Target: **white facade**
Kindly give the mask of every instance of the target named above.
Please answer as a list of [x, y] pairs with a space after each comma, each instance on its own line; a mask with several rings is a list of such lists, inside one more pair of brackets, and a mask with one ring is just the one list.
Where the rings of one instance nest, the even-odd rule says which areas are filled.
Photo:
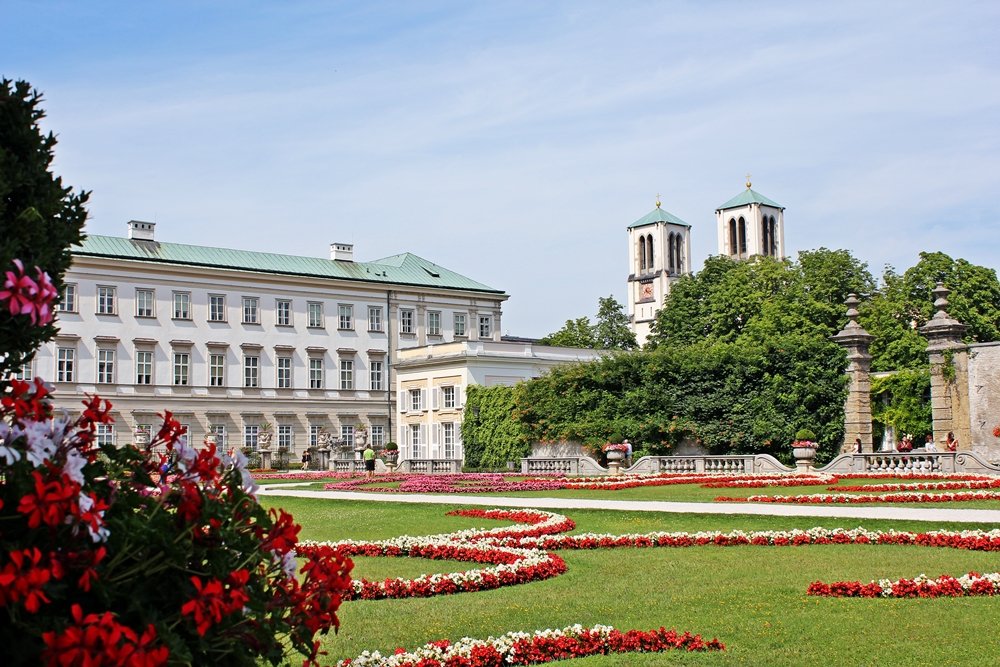
[[747, 189], [716, 210], [718, 247], [719, 254], [739, 260], [748, 259], [754, 256], [768, 256], [782, 259], [786, 256], [784, 240], [783, 207], [752, 190], [748, 180]]
[[[330, 248], [344, 259], [288, 258], [268, 254], [155, 243], [151, 227], [132, 232], [132, 238], [92, 237], [75, 250], [58, 314], [59, 335], [38, 350], [28, 371], [54, 383], [57, 407], [77, 412], [86, 394], [97, 394], [113, 403], [114, 428], [99, 435], [118, 444], [130, 442], [136, 426], [159, 426], [157, 414], [169, 409], [188, 428], [191, 441], [200, 442], [212, 426], [223, 444], [255, 447], [263, 423], [273, 426], [272, 445], [287, 448], [293, 455], [316, 443], [321, 429], [350, 442], [358, 425], [369, 426], [374, 445], [392, 440], [395, 406], [393, 366], [401, 349], [439, 342], [500, 338], [501, 303], [508, 297], [413, 256], [399, 256], [384, 264], [352, 262], [353, 248]], [[308, 275], [300, 269], [319, 263], [331, 276]], [[405, 284], [424, 274], [441, 285]], [[188, 263], [191, 257], [219, 257], [218, 262]], [[356, 279], [354, 275], [376, 275], [380, 280]], [[270, 266], [287, 266], [287, 272], [271, 271]], [[123, 258], [121, 247], [133, 255]]]
[[461, 459], [465, 456], [460, 434], [467, 388], [472, 385], [511, 385], [540, 376], [555, 366], [594, 360], [604, 355], [607, 351], [546, 346], [524, 341], [481, 341], [454, 341], [456, 342], [400, 350], [397, 365], [397, 435], [401, 459]]

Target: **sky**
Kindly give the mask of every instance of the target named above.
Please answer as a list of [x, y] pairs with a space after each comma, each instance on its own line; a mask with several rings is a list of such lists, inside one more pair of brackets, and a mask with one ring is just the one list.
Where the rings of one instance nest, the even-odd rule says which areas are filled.
[[568, 320], [596, 313], [598, 298], [612, 294], [624, 304], [629, 270], [627, 226], [652, 210], [658, 193], [664, 208], [692, 225], [692, 264], [696, 270], [717, 250], [715, 207], [742, 191], [749, 171], [755, 190], [785, 206], [785, 245], [791, 253], [820, 247], [849, 249], [879, 276], [886, 264], [904, 271], [925, 251], [939, 251], [996, 269], [999, 264], [1000, 119], [1000, 2], [537, 2], [296, 2], [61, 2], [4, 0], [0, 76], [28, 80], [45, 95], [46, 128], [59, 136], [54, 169], [71, 186], [92, 191], [87, 233], [125, 236], [128, 219], [155, 220], [160, 241], [327, 257], [330, 242], [353, 242], [357, 261], [410, 252], [510, 294], [503, 310], [503, 333], [542, 337]]

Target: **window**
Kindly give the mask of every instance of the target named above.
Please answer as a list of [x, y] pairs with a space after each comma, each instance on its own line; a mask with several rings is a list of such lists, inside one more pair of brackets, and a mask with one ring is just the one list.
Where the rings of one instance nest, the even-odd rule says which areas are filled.
[[259, 299], [255, 297], [243, 297], [243, 324], [259, 324]]
[[492, 318], [488, 315], [481, 315], [479, 318], [479, 337], [484, 339], [492, 337]]
[[341, 440], [349, 447], [354, 447], [355, 438], [355, 433], [353, 425], [341, 425]]
[[375, 448], [381, 447], [385, 445], [385, 433], [383, 425], [373, 425], [370, 427], [371, 445]]
[[24, 381], [32, 379], [32, 365], [30, 361], [27, 361], [10, 371], [10, 378]]
[[218, 322], [226, 322], [226, 301], [224, 295], [213, 294], [209, 296], [209, 321]]
[[255, 388], [259, 386], [259, 367], [260, 361], [259, 356], [253, 355], [246, 355], [244, 358], [244, 387], [251, 388]]
[[309, 358], [309, 389], [324, 389], [324, 364], [323, 359], [317, 358]]
[[248, 448], [252, 450], [256, 450], [258, 446], [259, 430], [259, 425], [244, 425], [244, 434], [243, 441], [244, 447]]
[[221, 387], [225, 386], [225, 354], [221, 353], [212, 353], [209, 357], [209, 386], [214, 387]]
[[293, 451], [293, 429], [292, 425], [286, 424], [279, 424], [277, 431], [277, 444], [279, 449], [284, 449], [289, 451]]
[[277, 388], [287, 389], [292, 387], [292, 358], [289, 356], [279, 356], [276, 360], [276, 384]]
[[62, 312], [77, 312], [77, 284], [65, 284], [60, 295], [60, 300], [58, 304], [57, 309]]
[[466, 313], [454, 313], [454, 335], [457, 337], [462, 336], [462, 337], [466, 336]]
[[417, 424], [413, 424], [409, 425], [411, 445], [411, 458], [416, 459], [421, 458], [422, 432], [421, 426]]
[[400, 334], [414, 334], [414, 310], [404, 309], [400, 311]]
[[449, 459], [455, 459], [455, 424], [450, 422], [442, 423], [442, 430], [444, 453], [444, 458]]
[[97, 313], [100, 314], [112, 315], [116, 314], [116, 295], [115, 288], [110, 286], [98, 286], [98, 293]]
[[338, 329], [345, 330], [353, 330], [353, 304], [338, 304]]
[[190, 353], [175, 352], [173, 355], [173, 384], [179, 386], [185, 386], [189, 384], [190, 358]]
[[191, 320], [191, 294], [188, 292], [173, 292], [173, 319], [187, 320]]
[[414, 411], [421, 411], [423, 408], [422, 393], [422, 389], [409, 389], [409, 397], [410, 409]]
[[114, 424], [96, 424], [96, 430], [95, 432], [97, 445], [115, 445], [115, 439]]
[[309, 302], [307, 305], [308, 323], [308, 327], [315, 328], [323, 328], [325, 325], [324, 320], [323, 303], [319, 302]]
[[115, 351], [110, 349], [97, 349], [97, 382], [103, 384], [110, 384], [114, 382], [114, 369]]
[[441, 388], [442, 394], [442, 400], [443, 408], [448, 409], [453, 409], [456, 407], [455, 398], [455, 386], [444, 386]]
[[309, 425], [309, 446], [314, 447], [318, 446], [319, 441], [319, 437], [322, 427], [318, 425]]
[[347, 359], [340, 359], [340, 390], [354, 390], [354, 364], [353, 360]]
[[217, 424], [212, 426], [212, 431], [215, 433], [217, 441], [217, 445], [220, 449], [224, 449], [227, 443], [227, 435], [226, 426], [223, 424]]
[[368, 306], [368, 318], [369, 322], [368, 327], [369, 331], [375, 332], [379, 332], [383, 331], [382, 308], [377, 306]]
[[646, 240], [644, 235], [640, 235], [639, 240], [640, 271], [644, 271], [647, 267], [646, 266]]
[[145, 289], [136, 289], [135, 303], [136, 309], [135, 313], [136, 317], [141, 317], [150, 318], [154, 316], [154, 294], [153, 290]]
[[438, 311], [429, 311], [427, 314], [427, 335], [440, 336], [441, 334], [441, 313]]
[[136, 350], [136, 384], [141, 385], [148, 385], [152, 384], [152, 376], [153, 352], [146, 350]]
[[370, 387], [372, 391], [383, 391], [383, 361], [370, 361]]
[[290, 300], [280, 299], [276, 301], [276, 326], [291, 326], [292, 322], [292, 316], [291, 311], [292, 303]]
[[56, 380], [59, 382], [74, 382], [75, 348], [64, 348], [60, 347], [57, 352], [57, 376]]

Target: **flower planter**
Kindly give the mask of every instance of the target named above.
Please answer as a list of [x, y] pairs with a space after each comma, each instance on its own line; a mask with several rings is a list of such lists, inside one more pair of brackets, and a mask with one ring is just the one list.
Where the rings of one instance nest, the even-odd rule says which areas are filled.
[[625, 460], [625, 452], [615, 450], [611, 450], [606, 452], [606, 457], [609, 462], [614, 461], [619, 462]]
[[817, 449], [810, 447], [793, 447], [792, 452], [795, 460], [796, 468], [801, 471], [811, 469], [813, 463], [815, 459]]

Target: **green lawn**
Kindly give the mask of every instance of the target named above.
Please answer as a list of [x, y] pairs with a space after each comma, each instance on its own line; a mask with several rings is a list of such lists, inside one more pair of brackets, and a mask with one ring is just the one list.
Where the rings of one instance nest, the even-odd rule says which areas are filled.
[[[988, 598], [921, 600], [846, 600], [807, 597], [803, 592], [812, 580], [892, 578], [999, 570], [1000, 554], [916, 547], [835, 546], [795, 547], [703, 547], [683, 549], [627, 549], [561, 553], [570, 570], [555, 579], [491, 591], [425, 599], [346, 602], [341, 608], [341, 633], [324, 640], [329, 660], [353, 657], [367, 649], [412, 648], [439, 638], [484, 637], [511, 631], [606, 623], [621, 628], [650, 629], [661, 625], [717, 637], [727, 645], [725, 653], [634, 655], [589, 658], [572, 663], [579, 666], [679, 664], [706, 665], [868, 665], [983, 664], [1000, 651], [1000, 601]], [[371, 539], [445, 532], [476, 526], [493, 527], [501, 523], [445, 515], [452, 507], [264, 497], [264, 504], [287, 508], [304, 527], [301, 537], [315, 539]], [[578, 523], [577, 532], [644, 532], [656, 530], [757, 530], [861, 525], [871, 529], [928, 530], [928, 523], [779, 517], [629, 513], [572, 510], [564, 512]], [[469, 569], [470, 564], [412, 560], [358, 558], [355, 575], [373, 579]], [[970, 526], [953, 524], [939, 527], [956, 529]]]

